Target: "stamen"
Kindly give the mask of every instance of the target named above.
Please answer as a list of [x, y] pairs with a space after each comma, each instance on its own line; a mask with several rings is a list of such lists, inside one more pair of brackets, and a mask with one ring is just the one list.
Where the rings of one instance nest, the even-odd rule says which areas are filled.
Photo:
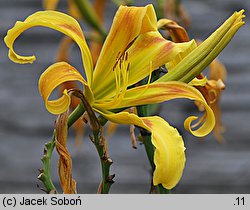
[[148, 81], [146, 85], [146, 86], [142, 92], [138, 97], [142, 96], [144, 93], [145, 95], [145, 93], [148, 88], [151, 81], [153, 69], [152, 62], [151, 60], [149, 66], [150, 67], [149, 70], [149, 76]]
[[113, 99], [107, 100], [105, 102], [101, 102], [99, 105], [101, 106], [108, 107], [112, 105], [119, 104], [123, 99], [126, 93], [129, 82], [129, 74], [130, 64], [128, 61], [129, 55], [126, 51], [122, 53], [120, 51], [117, 56], [116, 61], [112, 69], [115, 75], [116, 91], [116, 93]]
[[115, 98], [118, 97], [119, 91], [119, 85], [120, 87], [118, 77], [116, 69], [114, 71], [115, 75], [116, 89], [116, 94]]
[[125, 52], [125, 61], [129, 60], [128, 59], [128, 52]]
[[127, 68], [126, 70], [129, 71], [130, 65], [130, 63], [128, 63]]
[[147, 86], [148, 86], [151, 81], [152, 73], [153, 70], [152, 61], [150, 61], [150, 70], [149, 68], [150, 72], [149, 70], [149, 76]]
[[123, 62], [125, 57], [125, 54], [123, 53], [120, 60], [122, 61], [120, 62]]
[[118, 63], [118, 62], [117, 60], [113, 67], [113, 72], [115, 70]]
[[[124, 55], [125, 55], [125, 56], [125, 61], [127, 61], [128, 57], [128, 55], [127, 50], [131, 47], [134, 42], [136, 41], [137, 37], [133, 39], [126, 47], [123, 52], [120, 52], [120, 50], [116, 58], [117, 62], [118, 60], [122, 60], [123, 62], [124, 58]], [[127, 53], [127, 55], [126, 55], [125, 54]]]
[[127, 46], [124, 51], [124, 52], [128, 50], [136, 40], [137, 38], [136, 36]]

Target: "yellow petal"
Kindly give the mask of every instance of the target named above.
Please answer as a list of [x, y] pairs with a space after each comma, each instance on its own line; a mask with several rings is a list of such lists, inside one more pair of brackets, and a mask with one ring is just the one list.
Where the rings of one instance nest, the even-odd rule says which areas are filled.
[[154, 162], [156, 167], [153, 176], [153, 181], [154, 185], [162, 184], [166, 189], [172, 189], [178, 183], [182, 176], [183, 171], [185, 164], [185, 149], [183, 141], [177, 130], [171, 126], [164, 120], [158, 116], [148, 117], [138, 117], [137, 115], [126, 112], [121, 112], [116, 114], [110, 113], [104, 113], [97, 110], [101, 114], [107, 119], [115, 123], [120, 124], [133, 124], [143, 128], [151, 132], [151, 136], [152, 142], [155, 148], [154, 158]]
[[4, 40], [6, 44], [9, 49], [9, 57], [12, 61], [23, 64], [24, 63], [32, 63], [36, 59], [34, 55], [32, 56], [21, 56], [16, 53], [13, 48], [14, 42], [19, 35], [24, 31], [32, 27], [38, 26], [42, 26], [50, 28], [59, 31], [72, 38], [78, 45], [81, 51], [84, 67], [87, 77], [88, 83], [91, 84], [93, 66], [90, 52], [87, 45], [82, 31], [80, 26], [77, 21], [73, 18], [65, 14], [59, 12], [53, 11], [40, 11], [42, 12], [37, 12], [31, 15], [23, 22], [17, 21], [14, 27], [9, 30]]
[[[63, 96], [56, 100], [49, 100], [49, 98], [54, 89], [61, 84], [65, 82], [72, 81], [78, 81], [82, 83], [84, 85], [88, 92], [90, 92], [89, 88], [87, 83], [81, 75], [75, 68], [68, 64], [64, 62], [60, 62], [54, 64], [47, 68], [41, 76], [39, 80], [39, 91], [45, 103], [47, 110], [53, 114], [60, 114], [64, 112], [69, 108], [71, 101], [70, 96], [68, 95], [66, 89], [63, 93]], [[93, 99], [89, 99], [90, 102]]]
[[116, 80], [113, 71], [113, 66], [115, 65], [116, 59], [119, 55], [124, 52], [138, 35], [144, 33], [157, 30], [157, 22], [155, 13], [152, 5], [149, 5], [145, 7], [134, 7], [120, 6], [114, 18], [110, 31], [104, 44], [94, 72], [93, 85], [94, 90], [99, 93], [103, 91], [103, 83], [109, 83]]
[[[197, 48], [197, 44], [194, 40], [191, 46], [184, 51], [179, 53], [178, 55], [174, 57], [175, 58], [171, 60], [165, 64], [166, 67], [168, 71], [169, 72], [173, 71], [177, 65], [178, 64], [188, 55], [191, 54], [192, 51]], [[164, 81], [166, 80], [161, 79]]]
[[[114, 104], [118, 106], [112, 106], [112, 103], [103, 104], [96, 102], [94, 105], [100, 109], [115, 109], [124, 107], [128, 107], [142, 105], [147, 104], [158, 103], [174, 99], [181, 98], [185, 98], [197, 101], [201, 103], [205, 108], [206, 112], [204, 117], [200, 119], [206, 117], [204, 122], [198, 129], [194, 130], [191, 127], [192, 122], [199, 118], [195, 116], [191, 116], [186, 119], [184, 123], [185, 128], [194, 135], [198, 137], [204, 136], [210, 133], [214, 127], [215, 123], [215, 118], [213, 112], [200, 92], [195, 88], [187, 84], [180, 82], [168, 82], [164, 83], [154, 83], [147, 85], [141, 86], [127, 90], [127, 91], [123, 99], [119, 104]], [[202, 121], [197, 124], [200, 125]]]
[[[180, 54], [190, 50], [190, 48], [193, 48], [196, 44], [193, 40], [189, 42], [181, 43], [176, 43], [166, 40], [161, 36], [159, 32], [149, 32], [139, 36], [132, 46], [127, 50], [128, 56], [128, 62], [130, 63], [129, 74], [129, 86], [138, 82], [144, 78], [152, 72], [152, 71], [169, 62]], [[152, 62], [152, 69], [150, 69], [150, 62]]]
[[[69, 60], [69, 50], [71, 45], [73, 41], [70, 37], [64, 36], [59, 45], [59, 49], [56, 57], [56, 61], [58, 62], [63, 61], [68, 62]], [[73, 128], [75, 129], [76, 135], [76, 146], [79, 146], [82, 140], [84, 129], [84, 122], [80, 119], [74, 123]], [[67, 90], [72, 89], [79, 89], [79, 86], [76, 81], [69, 81], [65, 82], [59, 86], [60, 93], [64, 93], [63, 92], [66, 88]], [[72, 111], [79, 105], [80, 101], [81, 100], [76, 97], [72, 97], [71, 100], [70, 110]]]

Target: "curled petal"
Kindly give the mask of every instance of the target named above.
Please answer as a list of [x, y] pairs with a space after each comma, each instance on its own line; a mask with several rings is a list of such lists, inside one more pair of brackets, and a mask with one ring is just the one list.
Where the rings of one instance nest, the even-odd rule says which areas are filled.
[[187, 84], [180, 82], [170, 82], [160, 83], [156, 82], [148, 85], [141, 86], [127, 90], [127, 91], [122, 101], [116, 106], [111, 106], [110, 102], [108, 108], [105, 103], [101, 104], [97, 104], [95, 105], [101, 109], [115, 109], [119, 108], [135, 106], [147, 104], [158, 103], [174, 99], [181, 98], [185, 98], [197, 101], [203, 105], [206, 111], [206, 115], [201, 119], [205, 118], [204, 123], [196, 130], [191, 129], [191, 123], [199, 117], [191, 116], [186, 119], [184, 124], [185, 128], [189, 131], [194, 135], [198, 137], [204, 136], [210, 133], [214, 127], [215, 123], [215, 118], [213, 112], [200, 92], [195, 88]]
[[177, 130], [171, 126], [164, 120], [158, 116], [148, 117], [138, 117], [137, 115], [126, 112], [121, 112], [116, 114], [110, 113], [104, 113], [97, 110], [101, 114], [107, 119], [115, 123], [122, 124], [133, 124], [143, 128], [151, 132], [151, 139], [153, 144], [155, 148], [154, 158], [154, 162], [156, 167], [153, 176], [153, 181], [154, 185], [162, 184], [166, 189], [172, 189], [178, 183], [182, 176], [183, 171], [185, 164], [185, 149], [183, 141]]
[[78, 71], [73, 67], [67, 63], [63, 62], [59, 62], [54, 64], [47, 68], [41, 76], [39, 80], [39, 91], [45, 103], [47, 110], [53, 114], [60, 114], [64, 112], [69, 108], [71, 101], [70, 97], [67, 93], [67, 89], [63, 91], [63, 96], [56, 100], [51, 100], [50, 102], [49, 98], [54, 89], [61, 84], [65, 82], [72, 81], [78, 81], [82, 83], [85, 87], [86, 88], [85, 90], [91, 93], [87, 83]]
[[12, 61], [23, 64], [24, 63], [32, 63], [36, 59], [34, 55], [30, 56], [23, 56], [19, 55], [14, 51], [13, 46], [14, 42], [19, 35], [26, 30], [33, 27], [38, 26], [42, 26], [50, 28], [59, 31], [72, 38], [78, 45], [81, 51], [83, 62], [84, 68], [86, 72], [87, 79], [90, 85], [92, 78], [93, 65], [92, 62], [91, 55], [86, 42], [82, 31], [80, 26], [76, 20], [68, 15], [59, 12], [53, 11], [41, 11], [33, 14], [28, 17], [25, 21], [21, 22], [22, 21], [17, 21], [14, 27], [9, 30], [4, 40], [6, 44], [9, 49], [9, 57]]

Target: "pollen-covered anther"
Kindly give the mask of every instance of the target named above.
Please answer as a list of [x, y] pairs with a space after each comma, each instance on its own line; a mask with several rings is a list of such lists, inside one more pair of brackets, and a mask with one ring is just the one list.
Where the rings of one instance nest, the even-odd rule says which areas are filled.
[[118, 60], [120, 56], [121, 52], [122, 51], [119, 51], [116, 57], [116, 60]]
[[114, 105], [114, 103], [119, 104], [122, 100], [124, 96], [128, 86], [129, 75], [130, 63], [128, 60], [129, 59], [129, 55], [127, 51], [122, 52], [124, 53], [120, 53], [120, 51], [116, 57], [116, 61], [112, 69], [114, 73], [116, 85], [116, 93], [112, 101], [112, 105]]
[[128, 52], [125, 52], [125, 61], [129, 60], [128, 59]]
[[128, 72], [130, 67], [130, 63], [128, 63], [127, 66], [126, 71]]

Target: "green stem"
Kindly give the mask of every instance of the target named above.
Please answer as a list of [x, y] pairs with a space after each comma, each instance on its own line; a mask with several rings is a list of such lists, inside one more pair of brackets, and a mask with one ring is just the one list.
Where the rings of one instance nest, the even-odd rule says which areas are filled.
[[[89, 104], [83, 93], [80, 91], [74, 90], [72, 94], [77, 97], [81, 99], [83, 105], [87, 113], [88, 113], [90, 126], [93, 133], [94, 138], [93, 136], [91, 139], [94, 144], [96, 148], [101, 162], [102, 172], [102, 176], [101, 189], [97, 190], [102, 194], [106, 194], [109, 192], [111, 185], [115, 182], [113, 181], [114, 175], [110, 175], [110, 167], [112, 163], [112, 161], [108, 156], [107, 148], [107, 144], [105, 139], [102, 134], [102, 127], [100, 122], [96, 116], [92, 108]], [[105, 119], [104, 121], [102, 118], [98, 118], [101, 119], [102, 124], [105, 124]]]
[[49, 142], [45, 144], [44, 153], [43, 158], [42, 156], [41, 160], [43, 164], [43, 165], [42, 169], [38, 170], [40, 171], [40, 173], [38, 177], [39, 180], [42, 181], [46, 189], [45, 191], [50, 194], [58, 193], [52, 181], [50, 174], [50, 166], [52, 154], [55, 146], [55, 132], [54, 130], [52, 140]]
[[111, 186], [114, 182], [113, 179], [115, 175], [110, 175], [110, 167], [113, 162], [112, 161], [107, 155], [106, 145], [105, 145], [106, 143], [104, 139], [102, 139], [103, 137], [101, 133], [101, 127], [99, 130], [95, 131], [93, 131], [94, 139], [92, 139], [92, 141], [94, 144], [96, 148], [101, 162], [102, 174], [102, 181], [100, 187], [100, 193], [103, 194], [108, 194]]
[[143, 137], [143, 142], [146, 152], [148, 158], [151, 165], [151, 167], [153, 171], [155, 170], [154, 157], [154, 147], [151, 141], [151, 136], [146, 134], [142, 134], [142, 131], [141, 134]]
[[156, 192], [159, 194], [168, 194], [172, 191], [165, 189], [167, 188], [165, 188], [160, 184], [156, 186]]
[[70, 115], [68, 119], [68, 128], [69, 128], [82, 116], [85, 111], [85, 109], [82, 103], [80, 103]]

